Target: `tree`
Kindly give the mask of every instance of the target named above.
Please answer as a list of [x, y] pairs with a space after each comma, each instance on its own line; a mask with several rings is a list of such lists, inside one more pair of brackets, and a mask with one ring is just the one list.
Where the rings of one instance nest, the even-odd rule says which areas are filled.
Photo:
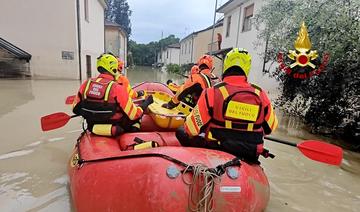
[[131, 24], [130, 17], [132, 13], [129, 6], [127, 2], [127, 0], [108, 0], [108, 8], [105, 12], [106, 21], [107, 20], [119, 24], [127, 33], [129, 37], [131, 34]]
[[[276, 54], [294, 48], [293, 43], [296, 39], [300, 24], [303, 20], [307, 24], [310, 38], [314, 48], [320, 52], [329, 52], [331, 59], [324, 72], [319, 75], [306, 80], [294, 79], [288, 77], [279, 69], [264, 71], [279, 80], [282, 87], [282, 93], [279, 99], [282, 105], [286, 105], [283, 109], [288, 112], [299, 115], [311, 126], [314, 132], [323, 132], [344, 136], [359, 141], [360, 131], [360, 64], [359, 60], [360, 44], [360, 1], [356, 0], [311, 0], [307, 1], [299, 0], [268, 0], [255, 18], [258, 28], [260, 28], [259, 39], [268, 41], [268, 48], [267, 57], [276, 62]], [[295, 103], [299, 106], [294, 112]]]
[[158, 41], [153, 41], [147, 44], [138, 44], [134, 41], [130, 40], [129, 43], [129, 50], [132, 54], [134, 64], [138, 65], [142, 65], [149, 66], [155, 63], [156, 61], [156, 54], [162, 49], [171, 44], [178, 43], [179, 43], [180, 39], [175, 37], [175, 35], [169, 35], [169, 36]]

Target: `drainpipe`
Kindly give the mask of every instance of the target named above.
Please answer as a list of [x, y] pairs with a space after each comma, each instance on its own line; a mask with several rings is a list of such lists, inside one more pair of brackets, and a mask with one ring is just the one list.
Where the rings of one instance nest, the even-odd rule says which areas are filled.
[[212, 55], [213, 51], [213, 46], [214, 34], [215, 26], [216, 16], [217, 4], [217, 0], [215, 2], [214, 16], [213, 21], [212, 31], [212, 35], [210, 45], [211, 45], [210, 50], [210, 55]]
[[195, 36], [193, 33], [192, 38], [192, 42], [191, 53], [190, 57], [191, 55], [191, 61], [189, 62], [193, 63], [193, 57], [194, 43], [194, 36]]
[[104, 36], [104, 52], [106, 52], [106, 46], [105, 33], [105, 19], [106, 15], [105, 12], [105, 8], [104, 11], [104, 25], [103, 23], [104, 29], [104, 34], [103, 32]]
[[238, 47], [238, 42], [239, 36], [240, 26], [241, 16], [241, 12], [242, 4], [240, 4], [239, 7], [239, 13], [238, 22], [237, 33], [236, 42], [236, 46], [234, 47]]
[[77, 13], [77, 23], [78, 45], [78, 52], [79, 68], [79, 78], [81, 82], [82, 80], [82, 74], [81, 57], [81, 36], [80, 19], [80, 4], [79, 0], [76, 1]]

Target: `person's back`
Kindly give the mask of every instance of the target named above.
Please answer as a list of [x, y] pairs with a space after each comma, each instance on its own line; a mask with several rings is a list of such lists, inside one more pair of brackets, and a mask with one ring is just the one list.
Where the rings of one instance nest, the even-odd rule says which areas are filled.
[[140, 126], [138, 122], [142, 115], [143, 111], [141, 107], [134, 105], [126, 90], [126, 88], [115, 81], [118, 75], [117, 68], [118, 64], [116, 58], [109, 54], [102, 54], [97, 61], [97, 68], [100, 73], [98, 77], [89, 79], [82, 84], [78, 92], [78, 94], [74, 104], [73, 112], [82, 116], [86, 119], [88, 125], [88, 129], [95, 134], [111, 136], [112, 135], [117, 135], [125, 131], [131, 131], [133, 127], [139, 128]]
[[198, 64], [199, 70], [197, 73], [191, 74], [189, 76], [183, 85], [182, 84], [172, 99], [172, 100], [162, 106], [170, 109], [175, 107], [181, 102], [179, 101], [184, 101], [190, 95], [192, 98], [192, 102], [191, 100], [190, 106], [195, 106], [197, 101], [203, 90], [212, 86], [211, 79], [211, 72], [213, 61], [210, 55], [204, 55], [199, 59]]
[[[247, 77], [249, 73], [251, 65], [251, 56], [244, 50], [235, 49], [228, 53], [224, 62], [224, 67], [223, 82], [217, 84], [213, 87], [205, 90], [202, 94], [192, 113], [187, 118], [183, 129], [177, 130], [177, 136], [182, 145], [187, 146], [194, 146], [218, 149], [225, 151], [249, 161], [257, 161], [258, 156], [263, 152], [263, 135], [271, 133], [277, 126], [277, 119], [270, 102], [265, 92], [260, 87], [247, 83]], [[205, 138], [198, 137], [190, 140], [189, 136], [197, 136], [202, 133], [205, 133]]]

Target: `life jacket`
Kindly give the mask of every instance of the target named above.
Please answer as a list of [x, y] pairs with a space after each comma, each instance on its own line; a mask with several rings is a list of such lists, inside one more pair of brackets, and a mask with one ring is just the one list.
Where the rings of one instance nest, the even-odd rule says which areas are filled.
[[115, 99], [113, 89], [116, 85], [115, 81], [110, 80], [101, 78], [91, 79], [88, 80], [84, 91], [82, 95], [80, 103], [74, 109], [82, 116], [86, 119], [88, 123], [96, 124], [100, 124], [115, 123], [121, 119], [122, 115], [121, 111]]
[[262, 89], [254, 85], [247, 87], [242, 87], [230, 85], [222, 82], [214, 86], [214, 100], [216, 103], [211, 108], [208, 104], [209, 111], [212, 118], [205, 131], [206, 138], [209, 140], [216, 140], [213, 136], [214, 129], [227, 129], [232, 131], [251, 132], [263, 135], [263, 131], [262, 124], [264, 121], [265, 116], [260, 95]]
[[[191, 92], [182, 98], [183, 99], [182, 101], [193, 107], [195, 106], [203, 90], [207, 88], [210, 88], [213, 84], [211, 80], [211, 78], [208, 74], [200, 72], [201, 73], [195, 74], [199, 76], [200, 76], [203, 83], [198, 82], [191, 88]], [[192, 76], [191, 76], [189, 77], [194, 77]]]

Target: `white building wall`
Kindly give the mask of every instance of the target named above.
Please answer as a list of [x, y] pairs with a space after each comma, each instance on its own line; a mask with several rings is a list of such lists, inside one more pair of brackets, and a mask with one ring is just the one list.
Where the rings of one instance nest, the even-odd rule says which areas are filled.
[[109, 26], [111, 27], [107, 26], [105, 28], [105, 50], [106, 52], [110, 52], [117, 56], [121, 55], [120, 54], [120, 45], [121, 47], [120, 35], [119, 30], [115, 27]]
[[106, 26], [105, 29], [105, 52], [110, 52], [112, 53], [121, 59], [125, 64], [125, 68], [127, 65], [127, 39], [126, 35], [121, 32], [119, 28], [120, 27], [112, 26]]
[[184, 64], [193, 63], [194, 63], [194, 53], [196, 49], [195, 48], [196, 44], [194, 43], [193, 43], [197, 35], [195, 34], [194, 34], [183, 40], [181, 40], [180, 45], [180, 53], [179, 51], [180, 57], [180, 65]]
[[119, 57], [124, 61], [125, 65], [126, 68], [127, 64], [127, 37], [121, 33], [119, 33], [120, 44]]
[[[11, 43], [33, 55], [30, 61], [30, 70], [33, 76], [77, 79], [79, 75], [78, 62], [77, 40], [76, 19], [76, 1], [40, 0], [25, 1], [23, 0], [2, 1], [0, 8], [0, 36]], [[62, 51], [68, 51], [74, 54], [74, 60], [62, 60]]]
[[161, 61], [158, 55], [158, 62], [163, 63], [166, 65], [171, 63], [172, 64], [178, 64], [179, 66], [180, 53], [180, 49], [178, 48], [165, 48], [161, 53], [162, 56]]
[[84, 4], [85, 0], [80, 0], [80, 11], [81, 27], [80, 25], [81, 33], [81, 44], [82, 52], [81, 56], [82, 56], [81, 60], [82, 66], [82, 79], [87, 79], [86, 68], [86, 55], [91, 55], [91, 61], [92, 77], [98, 74], [96, 67], [96, 58], [105, 51], [104, 46], [104, 8], [99, 1], [95, 0], [88, 0], [89, 21], [85, 20], [85, 9]]
[[[258, 32], [252, 24], [252, 30], [243, 32], [242, 29], [243, 28], [245, 8], [253, 4], [254, 4], [254, 16], [259, 11], [264, 3], [263, 0], [252, 0], [248, 1], [240, 0], [234, 0], [238, 2], [235, 7], [231, 7], [224, 11], [224, 18], [223, 35], [222, 48], [236, 47], [243, 48], [248, 50], [252, 57], [252, 67], [249, 76], [249, 81], [258, 85], [265, 89], [273, 91], [278, 87], [278, 83], [272, 78], [270, 78], [266, 75], [263, 75], [262, 71], [264, 62], [261, 56], [265, 51], [265, 42], [261, 42], [259, 46], [255, 44], [260, 42], [256, 39]], [[226, 37], [227, 24], [228, 18], [231, 14], [231, 19], [230, 36]]]

